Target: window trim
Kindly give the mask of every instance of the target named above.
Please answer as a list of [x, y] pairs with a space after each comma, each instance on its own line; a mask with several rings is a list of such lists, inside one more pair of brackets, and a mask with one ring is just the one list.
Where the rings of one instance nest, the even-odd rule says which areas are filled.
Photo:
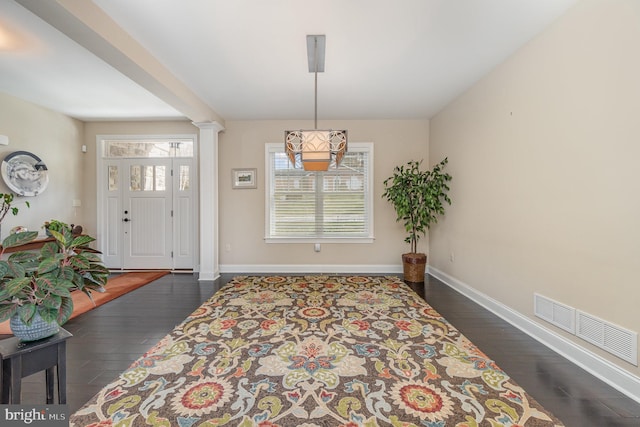
[[374, 234], [374, 186], [374, 144], [370, 142], [349, 142], [348, 151], [360, 151], [369, 153], [369, 163], [368, 178], [366, 183], [369, 195], [367, 204], [368, 214], [368, 236], [364, 237], [275, 237], [267, 235], [270, 228], [270, 200], [271, 172], [270, 153], [280, 152], [284, 153], [284, 143], [265, 143], [265, 150], [265, 220], [264, 237], [265, 243], [346, 243], [350, 244], [355, 243], [373, 243], [375, 239]]

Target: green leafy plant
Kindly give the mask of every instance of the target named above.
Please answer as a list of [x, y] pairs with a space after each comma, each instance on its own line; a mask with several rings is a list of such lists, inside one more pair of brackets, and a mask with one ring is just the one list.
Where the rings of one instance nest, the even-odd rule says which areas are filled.
[[[54, 241], [45, 243], [39, 251], [21, 251], [13, 253], [5, 260], [0, 260], [0, 322], [9, 319], [17, 313], [25, 324], [30, 325], [37, 311], [45, 321], [50, 323], [54, 321], [61, 325], [69, 319], [73, 311], [72, 291], [79, 290], [83, 292], [90, 298], [93, 291], [103, 292], [109, 273], [96, 252], [87, 246], [96, 239], [88, 235], [73, 236], [70, 227], [66, 224], [60, 231], [50, 230]], [[8, 249], [32, 242], [38, 237], [38, 231], [14, 233], [3, 240], [0, 256]]]
[[382, 196], [392, 203], [397, 214], [396, 222], [402, 221], [408, 235], [404, 241], [410, 243], [411, 253], [417, 253], [417, 243], [432, 224], [437, 222], [437, 216], [445, 213], [444, 202], [451, 204], [451, 201], [447, 194], [449, 188], [447, 184], [452, 178], [448, 173], [442, 172], [449, 160], [446, 158], [429, 170], [419, 170], [422, 162], [410, 161], [405, 165], [395, 167], [393, 175], [384, 181], [385, 190]]
[[43, 227], [47, 233], [49, 235], [51, 231], [56, 231], [60, 233], [61, 232], [66, 228], [72, 228], [69, 225], [63, 222], [58, 220], [53, 219], [50, 221], [46, 221], [43, 226]]
[[[0, 224], [6, 216], [10, 211], [15, 217], [19, 212], [19, 208], [13, 205], [13, 201], [16, 196], [12, 193], [0, 193]], [[23, 201], [27, 207], [31, 207], [28, 201]]]

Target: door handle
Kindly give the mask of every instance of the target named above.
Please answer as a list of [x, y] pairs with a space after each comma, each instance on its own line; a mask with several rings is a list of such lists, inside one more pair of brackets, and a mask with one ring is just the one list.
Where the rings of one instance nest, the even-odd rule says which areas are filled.
[[123, 221], [125, 222], [127, 222], [132, 221], [128, 218], [124, 218]]

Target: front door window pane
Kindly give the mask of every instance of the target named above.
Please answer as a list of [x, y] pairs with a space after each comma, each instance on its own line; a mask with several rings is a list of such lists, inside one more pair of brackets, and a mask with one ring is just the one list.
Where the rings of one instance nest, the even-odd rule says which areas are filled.
[[166, 191], [166, 166], [140, 165], [132, 165], [130, 168], [130, 191]]
[[142, 191], [142, 166], [138, 165], [132, 165], [130, 168], [130, 191]]
[[114, 165], [110, 165], [108, 168], [108, 191], [117, 191], [118, 189], [118, 167]]
[[165, 191], [166, 189], [166, 170], [165, 166], [155, 166], [154, 171], [155, 171], [154, 182], [155, 186], [152, 190], [159, 191]]
[[189, 166], [187, 165], [181, 165], [179, 171], [180, 169], [179, 176], [179, 191], [188, 191], [190, 188], [190, 179]]

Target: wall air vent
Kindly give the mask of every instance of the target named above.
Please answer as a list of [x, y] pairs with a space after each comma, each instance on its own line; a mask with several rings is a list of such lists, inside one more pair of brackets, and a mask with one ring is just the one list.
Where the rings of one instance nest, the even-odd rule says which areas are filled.
[[637, 352], [637, 332], [628, 330], [578, 310], [577, 313], [577, 327], [576, 335], [581, 338], [626, 361], [638, 367]]
[[534, 295], [534, 314], [538, 317], [570, 333], [575, 334], [575, 308], [560, 303], [536, 293]]

